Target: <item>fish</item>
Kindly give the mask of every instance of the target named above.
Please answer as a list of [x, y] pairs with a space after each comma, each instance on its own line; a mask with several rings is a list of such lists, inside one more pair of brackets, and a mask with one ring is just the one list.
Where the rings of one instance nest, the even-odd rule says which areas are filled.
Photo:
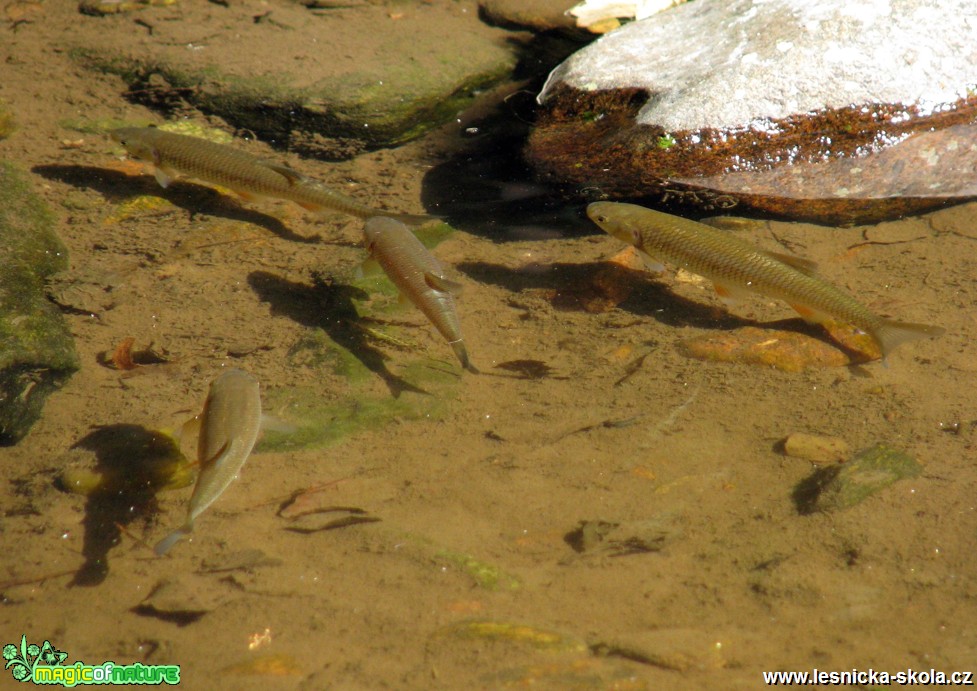
[[211, 384], [200, 418], [197, 454], [200, 470], [189, 504], [186, 520], [181, 526], [157, 543], [153, 551], [161, 557], [175, 544], [193, 530], [196, 519], [217, 500], [238, 475], [256, 443], [262, 423], [260, 389], [258, 380], [243, 370], [231, 368], [219, 375]]
[[177, 177], [182, 175], [231, 189], [247, 201], [267, 197], [290, 200], [312, 212], [335, 211], [362, 218], [377, 216], [390, 216], [410, 225], [422, 225], [438, 217], [420, 214], [397, 214], [371, 208], [326, 187], [323, 183], [286, 166], [266, 161], [227, 145], [211, 142], [201, 138], [178, 134], [153, 127], [127, 127], [113, 130], [109, 133], [112, 139], [122, 145], [131, 157], [154, 165], [155, 178], [164, 189]]
[[610, 235], [633, 246], [650, 262], [665, 261], [712, 281], [720, 296], [729, 299], [751, 291], [785, 301], [807, 321], [821, 324], [838, 321], [850, 324], [870, 335], [879, 346], [883, 359], [899, 345], [917, 339], [942, 335], [945, 331], [942, 327], [896, 321], [881, 317], [849, 295], [818, 276], [815, 263], [799, 257], [761, 250], [733, 234], [687, 219], [632, 204], [615, 202], [595, 202], [588, 205], [587, 214], [592, 221]]
[[388, 217], [374, 217], [366, 221], [364, 232], [365, 244], [371, 258], [376, 261], [399, 290], [402, 295], [420, 309], [452, 347], [456, 356], [466, 371], [479, 373], [470, 360], [462, 335], [453, 295], [461, 290], [461, 286], [447, 279], [441, 264], [402, 222]]

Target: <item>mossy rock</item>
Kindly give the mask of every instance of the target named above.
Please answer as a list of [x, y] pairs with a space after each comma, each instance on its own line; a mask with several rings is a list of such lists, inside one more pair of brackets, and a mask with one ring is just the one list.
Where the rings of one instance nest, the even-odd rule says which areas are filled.
[[54, 216], [48, 207], [31, 189], [26, 175], [10, 163], [0, 161], [0, 264], [4, 269], [0, 274], [0, 444], [9, 445], [21, 440], [39, 416], [47, 395], [62, 385], [80, 365], [73, 341], [60, 313], [44, 294], [43, 281], [46, 276], [67, 268], [67, 250], [54, 231]]
[[853, 507], [879, 491], [902, 479], [916, 477], [922, 473], [923, 466], [912, 456], [884, 444], [880, 443], [860, 452], [846, 463], [820, 469], [794, 489], [794, 498], [801, 513], [822, 512], [833, 512]]
[[[245, 12], [212, 12], [186, 5], [179, 21], [154, 22], [153, 38], [135, 46], [126, 31], [112, 30], [117, 18], [98, 19], [107, 28], [96, 43], [75, 44], [69, 54], [86, 66], [121, 76], [135, 98], [166, 111], [189, 105], [289, 149], [331, 159], [350, 157], [364, 150], [406, 142], [453, 118], [483, 90], [510, 76], [518, 61], [517, 49], [506, 43], [507, 32], [483, 25], [474, 15], [443, 7], [408, 7], [392, 22], [390, 8], [366, 5], [342, 14], [314, 13], [296, 4], [278, 4], [265, 22]], [[208, 36], [205, 44], [196, 45], [200, 35]]]

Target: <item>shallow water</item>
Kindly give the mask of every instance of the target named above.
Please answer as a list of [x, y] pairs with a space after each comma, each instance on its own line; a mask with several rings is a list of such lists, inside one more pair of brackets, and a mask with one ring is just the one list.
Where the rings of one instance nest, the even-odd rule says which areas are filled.
[[[764, 670], [973, 669], [977, 627], [974, 357], [973, 203], [878, 226], [843, 229], [764, 221], [740, 231], [761, 246], [817, 260], [824, 275], [885, 315], [945, 326], [944, 338], [907, 344], [882, 363], [794, 372], [691, 360], [677, 349], [681, 340], [757, 322], [804, 330], [787, 306], [756, 297], [729, 312], [703, 285], [675, 277], [630, 276], [627, 297], [613, 309], [586, 311], [593, 276], [621, 246], [586, 223], [581, 210], [531, 182], [508, 153], [519, 144], [518, 113], [503, 107], [489, 121], [473, 116], [412, 144], [334, 164], [288, 159], [365, 201], [408, 212], [445, 212], [456, 231], [433, 250], [466, 287], [457, 301], [472, 359], [485, 375], [462, 373], [449, 348], [420, 315], [352, 277], [362, 258], [362, 221], [338, 216], [318, 218], [284, 202], [244, 203], [189, 182], [162, 192], [151, 178], [117, 159], [107, 138], [67, 131], [57, 124], [68, 117], [135, 119], [154, 115], [121, 99], [118, 81], [77, 71], [37, 25], [0, 47], [5, 63], [0, 95], [19, 114], [22, 130], [0, 145], [0, 155], [32, 170], [38, 191], [58, 212], [73, 268], [112, 278], [111, 310], [65, 314], [84, 363], [23, 442], [0, 451], [4, 469], [0, 628], [9, 642], [49, 640], [73, 661], [180, 665], [188, 688], [473, 688], [535, 683], [548, 688], [756, 688]], [[287, 434], [270, 434], [231, 489], [199, 521], [192, 539], [158, 560], [149, 547], [183, 519], [190, 489], [126, 495], [123, 502], [64, 493], [54, 485], [68, 450], [98, 427], [176, 428], [199, 409], [212, 377], [226, 366], [245, 368], [261, 380], [267, 409], [286, 420], [312, 412], [324, 418], [312, 449], [290, 449]], [[882, 441], [913, 454], [926, 468], [844, 512], [801, 514], [793, 492], [814, 470], [811, 463], [779, 454], [778, 442], [795, 430], [837, 436], [857, 450]], [[128, 336], [168, 361], [121, 372], [98, 362]], [[159, 199], [146, 208], [128, 206], [137, 194]], [[358, 323], [356, 308], [374, 319]]]

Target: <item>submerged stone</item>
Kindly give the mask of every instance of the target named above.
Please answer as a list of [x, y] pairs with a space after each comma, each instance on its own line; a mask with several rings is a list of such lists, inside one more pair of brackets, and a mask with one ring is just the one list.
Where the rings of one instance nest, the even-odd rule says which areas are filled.
[[870, 361], [880, 356], [878, 347], [869, 335], [860, 333], [845, 325], [829, 324], [825, 327], [835, 343], [802, 332], [749, 326], [727, 331], [711, 332], [684, 341], [679, 344], [680, 351], [689, 357], [708, 361], [729, 362], [770, 367], [789, 372], [798, 372], [811, 368], [841, 367]]
[[43, 278], [67, 267], [67, 250], [54, 232], [54, 217], [47, 205], [32, 191], [25, 175], [11, 164], [0, 161], [0, 265], [3, 269], [0, 273], [0, 445], [16, 443], [24, 436], [40, 415], [46, 397], [62, 385], [80, 367], [72, 338], [60, 313], [44, 294]]
[[485, 20], [494, 25], [506, 27], [524, 28], [539, 32], [574, 29], [576, 24], [568, 12], [574, 0], [479, 0], [479, 9]]
[[192, 107], [220, 116], [230, 124], [292, 150], [334, 159], [352, 156], [364, 150], [407, 141], [456, 116], [479, 92], [509, 75], [519, 59], [508, 32], [480, 23], [473, 7], [417, 5], [387, 6], [373, 3], [332, 11], [316, 11], [294, 3], [274, 3], [262, 15], [239, 3], [189, 3], [178, 8], [150, 7], [140, 13], [141, 20], [152, 24], [152, 32], [133, 35], [131, 19], [123, 16], [81, 17], [79, 21], [99, 24], [105, 30], [79, 32], [71, 54], [83, 64], [123, 76], [132, 97], [170, 111]]
[[973, 13], [968, 0], [910, 0], [900, 3], [853, 4], [844, 0], [773, 0], [760, 4], [747, 0], [697, 0], [616, 30], [582, 50], [554, 70], [538, 98], [544, 107], [527, 149], [528, 158], [545, 175], [584, 187], [589, 197], [644, 199], [653, 204], [724, 212], [749, 209], [830, 223], [870, 222], [977, 197], [977, 181], [974, 177], [977, 94], [975, 83], [977, 23], [961, 20]]
[[850, 461], [842, 465], [821, 469], [795, 489], [795, 498], [803, 514], [813, 511], [831, 512], [851, 508], [877, 492], [902, 479], [919, 476], [924, 468], [916, 459], [903, 452], [880, 443], [859, 453]]

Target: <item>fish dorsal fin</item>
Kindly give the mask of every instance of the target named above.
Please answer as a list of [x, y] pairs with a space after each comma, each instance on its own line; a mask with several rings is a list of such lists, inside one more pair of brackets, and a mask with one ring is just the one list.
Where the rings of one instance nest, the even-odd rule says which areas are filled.
[[302, 184], [309, 179], [299, 172], [284, 165], [266, 161], [262, 161], [262, 165], [271, 170], [285, 177], [290, 185]]
[[456, 294], [460, 293], [462, 289], [462, 285], [430, 272], [425, 272], [424, 277], [426, 284], [431, 288], [438, 291]]
[[815, 276], [818, 271], [818, 265], [814, 261], [788, 254], [765, 251], [762, 253], [775, 260], [788, 265], [806, 275], [811, 276]]

